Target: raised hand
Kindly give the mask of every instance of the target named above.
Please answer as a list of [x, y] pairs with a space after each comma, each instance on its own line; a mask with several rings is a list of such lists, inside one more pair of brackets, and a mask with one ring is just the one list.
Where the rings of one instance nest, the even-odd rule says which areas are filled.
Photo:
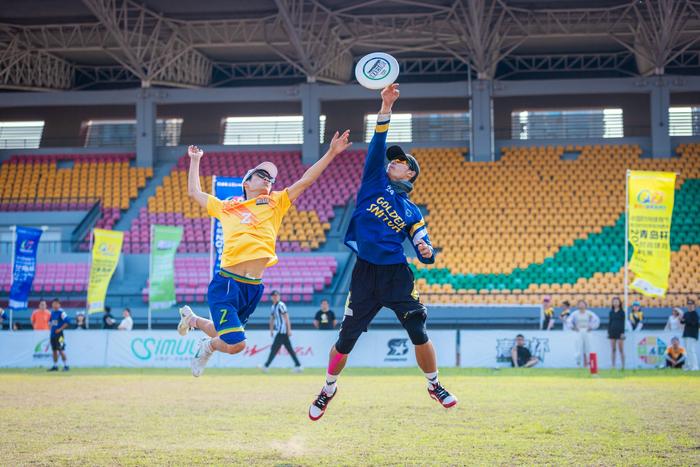
[[341, 136], [337, 130], [335, 133], [331, 141], [330, 146], [330, 150], [336, 155], [344, 151], [349, 148], [353, 143], [349, 141], [350, 129], [344, 131]]
[[392, 107], [394, 103], [400, 96], [399, 85], [398, 83], [394, 83], [384, 88], [381, 92], [382, 102], [382, 113], [386, 113], [390, 112]]
[[188, 153], [189, 157], [194, 159], [202, 157], [204, 153], [203, 152], [199, 147], [192, 145], [191, 144], [188, 148]]

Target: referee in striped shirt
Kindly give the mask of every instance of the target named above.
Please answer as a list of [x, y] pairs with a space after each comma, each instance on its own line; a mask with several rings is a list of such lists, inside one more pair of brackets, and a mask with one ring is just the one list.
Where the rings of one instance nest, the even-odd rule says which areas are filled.
[[267, 372], [271, 363], [282, 346], [287, 350], [294, 362], [295, 366], [293, 371], [300, 372], [303, 370], [291, 343], [290, 338], [292, 334], [291, 327], [286, 305], [280, 299], [280, 293], [275, 290], [271, 293], [272, 306], [269, 324], [271, 336], [275, 335], [268, 359], [262, 368], [264, 372]]

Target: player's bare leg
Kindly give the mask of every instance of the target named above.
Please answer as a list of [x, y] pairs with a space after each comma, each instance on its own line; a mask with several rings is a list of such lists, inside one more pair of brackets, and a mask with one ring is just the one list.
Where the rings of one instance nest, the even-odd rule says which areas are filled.
[[436, 353], [431, 341], [429, 339], [425, 344], [415, 345], [416, 360], [418, 365], [424, 373], [428, 382], [428, 392], [431, 398], [437, 401], [446, 408], [452, 407], [458, 403], [457, 398], [449, 393], [440, 383], [438, 379], [438, 373]]

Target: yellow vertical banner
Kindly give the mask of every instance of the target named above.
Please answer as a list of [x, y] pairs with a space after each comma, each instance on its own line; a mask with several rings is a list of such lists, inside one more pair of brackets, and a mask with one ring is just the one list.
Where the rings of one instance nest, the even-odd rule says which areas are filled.
[[675, 173], [662, 172], [630, 171], [628, 181], [628, 205], [629, 209], [628, 228], [629, 241], [633, 248], [633, 255], [628, 268], [636, 275], [630, 287], [646, 296], [655, 297], [665, 297], [670, 271], [670, 237], [675, 188]]
[[123, 240], [123, 232], [98, 229], [93, 229], [94, 236], [92, 254], [92, 260], [90, 272], [87, 299], [87, 307], [88, 313], [93, 313], [104, 311], [105, 301], [108, 285], [119, 261]]

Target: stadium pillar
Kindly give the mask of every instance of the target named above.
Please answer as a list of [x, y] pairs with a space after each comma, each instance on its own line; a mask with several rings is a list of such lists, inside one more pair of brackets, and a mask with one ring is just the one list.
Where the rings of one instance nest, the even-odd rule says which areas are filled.
[[471, 116], [471, 141], [470, 148], [471, 160], [484, 162], [493, 161], [493, 124], [492, 101], [492, 81], [479, 79], [472, 81], [471, 92], [471, 104], [470, 108]]
[[305, 83], [300, 85], [300, 94], [302, 107], [303, 121], [303, 129], [302, 160], [303, 164], [311, 164], [317, 161], [320, 157], [320, 118], [321, 106], [319, 97], [318, 86], [316, 83]]
[[670, 88], [663, 78], [659, 77], [652, 85], [650, 96], [651, 135], [652, 151], [653, 158], [666, 158], [671, 157], [671, 141], [669, 127]]
[[156, 146], [156, 105], [155, 100], [148, 89], [141, 89], [138, 95], [136, 103], [136, 162], [138, 167], [153, 167], [154, 163], [154, 157]]

